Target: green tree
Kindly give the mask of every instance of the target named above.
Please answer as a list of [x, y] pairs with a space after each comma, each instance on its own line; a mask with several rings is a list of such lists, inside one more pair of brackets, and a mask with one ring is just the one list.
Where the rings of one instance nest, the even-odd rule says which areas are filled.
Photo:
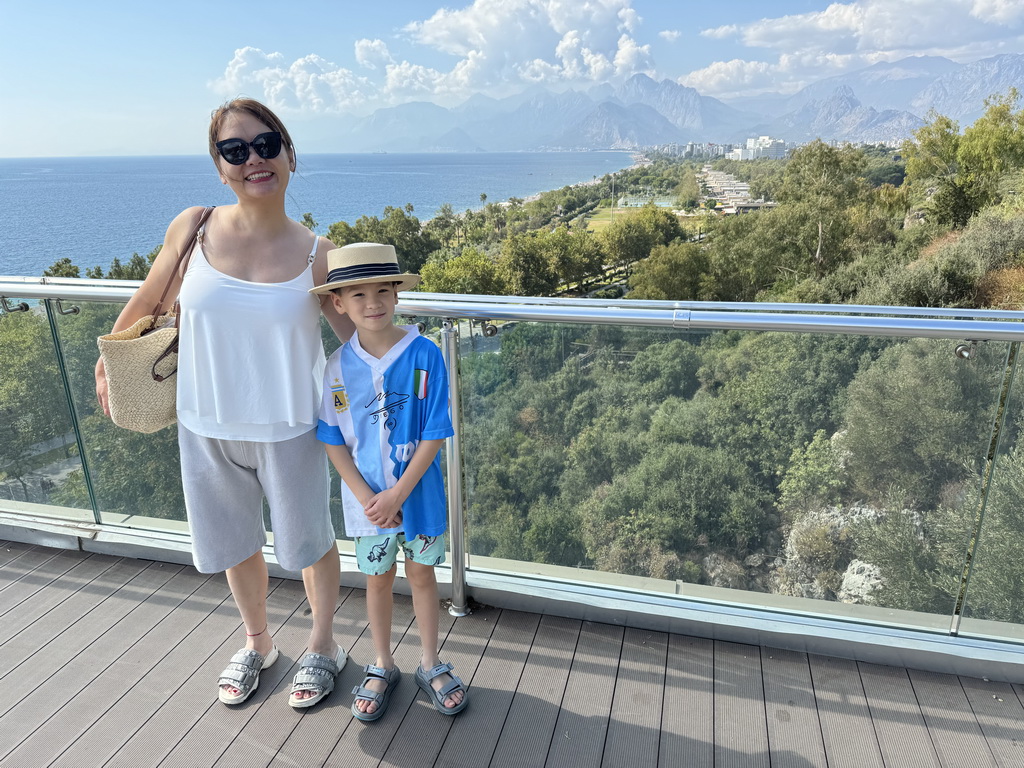
[[859, 201], [865, 191], [861, 175], [865, 165], [863, 153], [851, 147], [837, 149], [817, 140], [793, 152], [786, 166], [779, 198], [793, 215], [791, 225], [803, 250], [813, 267], [815, 276], [819, 279], [844, 260], [846, 255], [841, 245], [849, 230], [850, 225], [847, 209]]
[[421, 290], [429, 292], [460, 294], [501, 295], [506, 287], [501, 279], [498, 266], [486, 254], [472, 247], [466, 247], [458, 255], [439, 261], [428, 261], [421, 269], [422, 282]]

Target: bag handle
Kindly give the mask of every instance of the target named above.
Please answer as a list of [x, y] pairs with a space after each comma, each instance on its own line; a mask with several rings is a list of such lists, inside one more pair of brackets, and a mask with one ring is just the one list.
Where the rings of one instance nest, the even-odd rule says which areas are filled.
[[[178, 275], [184, 261], [187, 270], [187, 261], [197, 241], [198, 234], [209, 218], [215, 207], [211, 206], [205, 208], [194, 227], [191, 233], [184, 243], [184, 247], [180, 253], [173, 272], [169, 276], [161, 296], [152, 313], [154, 326], [160, 310], [168, 293], [176, 275]], [[177, 317], [175, 323], [177, 327]]]
[[[175, 276], [181, 272], [187, 270], [188, 260], [196, 244], [200, 231], [210, 216], [214, 208], [213, 206], [205, 208], [185, 243], [176, 263], [174, 270], [169, 277], [159, 301], [152, 312], [153, 321], [149, 330], [154, 330], [159, 310], [160, 310]], [[170, 355], [178, 352], [179, 341], [177, 333], [174, 338], [155, 360], [151, 368], [151, 377], [158, 382], [162, 382], [177, 372], [177, 366], [165, 375], [159, 374], [156, 369], [158, 364]], [[176, 297], [175, 302], [174, 322], [175, 328], [179, 327], [178, 301]]]

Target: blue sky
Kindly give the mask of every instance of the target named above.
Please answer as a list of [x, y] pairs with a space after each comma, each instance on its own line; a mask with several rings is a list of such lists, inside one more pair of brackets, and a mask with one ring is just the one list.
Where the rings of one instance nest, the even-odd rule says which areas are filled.
[[209, 111], [227, 98], [242, 94], [269, 102], [286, 121], [301, 149], [330, 152], [330, 145], [302, 146], [303, 126], [368, 114], [378, 108], [416, 100], [452, 106], [479, 92], [501, 97], [537, 84], [561, 90], [623, 80], [638, 72], [673, 80], [724, 100], [767, 92], [794, 92], [813, 80], [912, 55], [941, 55], [963, 63], [999, 53], [1024, 53], [1024, 0], [858, 0], [832, 3], [801, 0], [711, 2], [695, 0], [455, 0], [447, 6], [425, 0], [243, 2], [222, 4], [184, 0], [168, 3], [115, 0], [78, 1], [0, 0], [0, 73], [0, 157], [160, 154], [202, 154]]

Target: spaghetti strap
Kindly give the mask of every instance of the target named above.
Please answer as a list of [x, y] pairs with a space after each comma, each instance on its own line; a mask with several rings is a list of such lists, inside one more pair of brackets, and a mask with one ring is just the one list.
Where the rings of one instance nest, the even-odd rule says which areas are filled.
[[313, 244], [312, 249], [308, 257], [308, 263], [309, 265], [313, 264], [316, 258], [317, 247], [318, 247], [319, 236], [314, 233]]

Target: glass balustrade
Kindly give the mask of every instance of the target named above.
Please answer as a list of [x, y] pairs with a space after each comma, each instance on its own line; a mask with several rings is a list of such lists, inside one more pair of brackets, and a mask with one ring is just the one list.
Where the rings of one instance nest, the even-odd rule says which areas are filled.
[[[585, 309], [598, 320], [583, 323], [553, 309], [490, 305], [489, 310], [447, 297], [408, 301], [426, 335], [443, 346], [442, 319], [455, 319], [458, 405], [461, 411], [461, 490], [469, 572], [495, 572], [614, 590], [657, 594], [670, 601], [726, 603], [750, 609], [822, 616], [848, 621], [1024, 641], [1024, 573], [1015, 549], [1024, 532], [1019, 502], [1024, 490], [1021, 375], [1014, 341], [998, 331], [1012, 317], [984, 318], [989, 341], [970, 343], [941, 329], [919, 335], [835, 329], [844, 319], [815, 317], [812, 331], [779, 332], [776, 314], [689, 328], [669, 306], [652, 307], [643, 321], [612, 308]], [[174, 427], [144, 436], [116, 428], [97, 409], [93, 376], [97, 335], [108, 331], [122, 306], [117, 300], [36, 299], [28, 292], [29, 311], [0, 313], [0, 513], [95, 521], [107, 526], [186, 533]], [[344, 538], [338, 478], [332, 469], [332, 510], [339, 539]], [[322, 334], [328, 355], [339, 343], [325, 323]], [[1, 292], [16, 309], [18, 285], [6, 284]]]
[[955, 604], [1003, 372], [1007, 343], [982, 344], [968, 360], [956, 355], [953, 341], [794, 333], [708, 332], [518, 322], [499, 325], [497, 336], [463, 340], [461, 357], [468, 550], [494, 567], [702, 598], [946, 630]]
[[1024, 362], [1015, 343], [1011, 351], [1012, 379], [1007, 381], [1000, 439], [993, 457], [992, 480], [986, 495], [974, 487], [965, 495], [964, 505], [976, 520], [977, 546], [965, 572], [966, 586], [962, 622], [959, 627], [961, 634], [1024, 640], [1024, 555], [1021, 550], [1024, 539], [1024, 443], [1021, 436], [1024, 422], [1024, 382], [1021, 367]]
[[7, 304], [14, 310], [0, 314], [0, 506], [29, 515], [37, 514], [93, 522], [93, 510], [88, 498], [66, 493], [66, 489], [82, 476], [82, 467], [60, 365], [50, 326], [46, 305], [43, 301], [14, 299]]

